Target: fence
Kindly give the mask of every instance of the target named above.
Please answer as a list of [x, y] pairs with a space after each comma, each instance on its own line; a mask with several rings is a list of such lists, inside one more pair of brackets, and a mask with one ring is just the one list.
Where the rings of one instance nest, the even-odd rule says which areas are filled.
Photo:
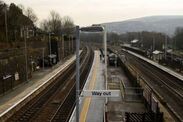
[[151, 112], [143, 113], [135, 113], [125, 112], [125, 121], [128, 122], [163, 122], [163, 113], [155, 113]]
[[[142, 119], [143, 117], [143, 121], [147, 121], [147, 122], [149, 121], [145, 119], [147, 118], [151, 118], [152, 122], [162, 122], [163, 120], [163, 113], [160, 112], [159, 104], [157, 99], [156, 98], [154, 93], [147, 81], [131, 66], [127, 63], [129, 62], [122, 62], [122, 59], [119, 60], [121, 66], [124, 70], [127, 75], [130, 79], [132, 82], [133, 80], [133, 86], [135, 86], [137, 88], [141, 87], [140, 88], [142, 89], [131, 89], [134, 90], [138, 93], [137, 96], [139, 97], [138, 95], [142, 96], [144, 100], [144, 102], [148, 110], [148, 111], [152, 112], [150, 114], [148, 113], [142, 113], [144, 114], [138, 113], [127, 113], [126, 116], [127, 120], [132, 121], [129, 117]], [[124, 93], [127, 92], [127, 88], [123, 87]], [[129, 96], [129, 94], [124, 94], [124, 97]], [[136, 94], [132, 94], [133, 96]], [[123, 86], [125, 85], [123, 84], [122, 84]], [[124, 58], [123, 56], [122, 58]], [[139, 122], [141, 122], [140, 120]], [[151, 122], [150, 120], [149, 122]]]

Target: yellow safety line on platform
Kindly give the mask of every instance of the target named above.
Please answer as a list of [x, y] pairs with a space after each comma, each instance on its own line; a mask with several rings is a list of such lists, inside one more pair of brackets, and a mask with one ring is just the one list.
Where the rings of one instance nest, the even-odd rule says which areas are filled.
[[[84, 102], [80, 116], [80, 122], [85, 122], [87, 117], [88, 110], [91, 102], [91, 97], [86, 97], [88, 98], [84, 98]], [[98, 52], [96, 52], [96, 61], [93, 63], [95, 63], [93, 69], [92, 78], [89, 83], [89, 89], [87, 90], [93, 90], [95, 86], [96, 80], [96, 75], [99, 61]]]

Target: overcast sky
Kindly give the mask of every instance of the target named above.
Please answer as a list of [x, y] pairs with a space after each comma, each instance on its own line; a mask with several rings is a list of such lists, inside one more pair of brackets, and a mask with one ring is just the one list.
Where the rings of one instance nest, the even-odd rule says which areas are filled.
[[57, 11], [62, 16], [68, 15], [69, 16], [74, 20], [75, 24], [77, 24], [83, 26], [94, 24], [107, 22], [120, 21], [128, 19], [141, 17], [145, 16], [160, 15], [183, 15], [183, 0], [3, 0], [8, 4], [12, 2], [16, 4], [21, 4], [25, 6], [25, 7], [29, 7], [33, 8], [40, 21], [48, 16], [49, 12], [53, 10]]

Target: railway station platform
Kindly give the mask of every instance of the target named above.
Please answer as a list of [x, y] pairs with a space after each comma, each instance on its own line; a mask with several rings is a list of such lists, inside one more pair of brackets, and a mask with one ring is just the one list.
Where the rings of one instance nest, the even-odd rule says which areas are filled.
[[[80, 97], [80, 122], [101, 122], [103, 121], [103, 117], [104, 109], [105, 98], [98, 98], [84, 97]], [[103, 90], [105, 89], [104, 74], [104, 62], [103, 64], [101, 60], [100, 62], [100, 53], [99, 51], [95, 51], [94, 60], [92, 67], [87, 80], [83, 89], [84, 90]], [[74, 111], [70, 119], [70, 122], [74, 122], [76, 121], [75, 110]]]
[[0, 121], [3, 121], [14, 113], [18, 107], [22, 106], [27, 100], [27, 99], [29, 100], [36, 94], [37, 94], [47, 86], [49, 85], [51, 80], [53, 81], [56, 76], [67, 67], [74, 61], [76, 57], [72, 55], [73, 56], [68, 57], [65, 61], [60, 62], [51, 68], [36, 72], [33, 74], [33, 78], [31, 79], [26, 83], [20, 85], [12, 91], [11, 91], [0, 97]]
[[145, 61], [151, 64], [152, 65], [153, 65], [158, 68], [162, 70], [163, 71], [164, 71], [177, 78], [181, 80], [183, 80], [183, 75], [180, 74], [162, 65], [158, 64], [158, 63], [144, 57], [131, 51], [128, 51], [123, 49], [123, 51], [127, 52]]
[[[119, 97], [114, 97], [108, 98], [108, 102], [106, 108], [106, 118], [108, 122], [121, 122], [125, 121], [125, 112], [134, 112], [140, 113], [147, 112], [147, 110], [142, 100], [138, 97], [136, 97], [137, 94], [135, 90], [136, 87], [133, 86], [130, 81], [121, 67], [108, 67], [108, 89], [111, 90], [120, 90], [121, 92], [121, 96]], [[124, 91], [123, 88], [123, 84], [126, 89], [124, 93]], [[126, 90], [129, 88], [130, 88], [130, 90]], [[125, 98], [124, 96], [125, 94]]]
[[[118, 122], [119, 120], [119, 122], [123, 121], [125, 111], [126, 112], [143, 112], [147, 111], [143, 103], [137, 102], [125, 102], [122, 96], [123, 92], [119, 97], [114, 97], [108, 98], [107, 103], [106, 102], [106, 98], [102, 97], [83, 97], [81, 92], [80, 103], [80, 122], [103, 122], [107, 119], [108, 122], [114, 122], [112, 121]], [[104, 62], [100, 59], [100, 51], [96, 50], [95, 52], [94, 61], [88, 78], [84, 87], [84, 90], [105, 90], [105, 82], [104, 75], [105, 69], [104, 71], [105, 66]], [[120, 67], [117, 68], [108, 66], [108, 89], [113, 90], [121, 90], [120, 86], [120, 82], [122, 82], [123, 81], [125, 85], [131, 87], [130, 81], [128, 79]], [[74, 110], [72, 114], [69, 122], [74, 122], [76, 121], [75, 110]], [[107, 113], [107, 117], [105, 118], [104, 117], [105, 113]]]

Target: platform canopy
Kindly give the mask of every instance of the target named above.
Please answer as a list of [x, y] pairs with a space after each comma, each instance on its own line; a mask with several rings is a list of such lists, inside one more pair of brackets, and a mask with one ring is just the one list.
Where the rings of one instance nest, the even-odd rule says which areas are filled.
[[80, 28], [80, 31], [85, 32], [100, 32], [104, 31], [104, 27], [103, 27], [100, 25], [91, 25], [93, 26], [89, 26]]

